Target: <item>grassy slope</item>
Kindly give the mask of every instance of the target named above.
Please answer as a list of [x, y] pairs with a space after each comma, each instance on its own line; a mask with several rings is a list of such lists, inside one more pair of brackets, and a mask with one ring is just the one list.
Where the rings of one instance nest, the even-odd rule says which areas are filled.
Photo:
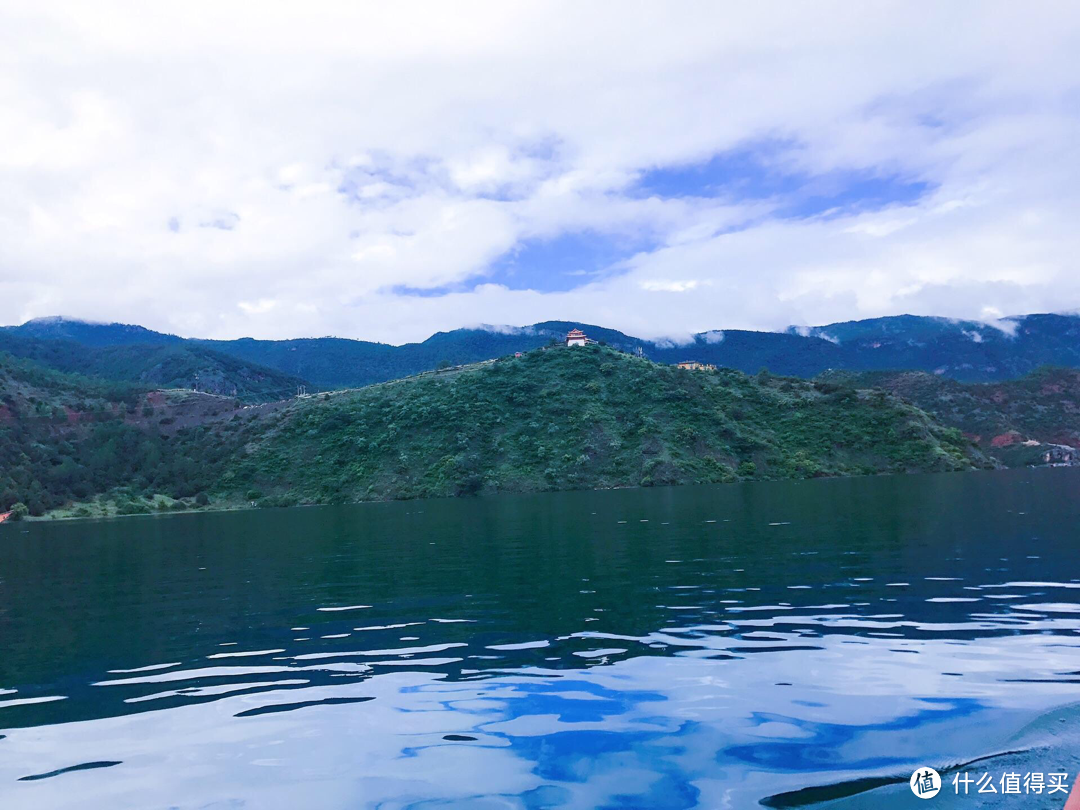
[[516, 491], [729, 481], [745, 478], [789, 478], [883, 472], [968, 469], [987, 463], [958, 432], [935, 424], [920, 411], [886, 394], [846, 390], [823, 393], [809, 381], [748, 376], [735, 371], [693, 374], [598, 347], [533, 352], [470, 371], [389, 384], [302, 404], [258, 437], [248, 428], [248, 453], [223, 477], [223, 489], [234, 495], [244, 490], [314, 501], [442, 496], [485, 491]]

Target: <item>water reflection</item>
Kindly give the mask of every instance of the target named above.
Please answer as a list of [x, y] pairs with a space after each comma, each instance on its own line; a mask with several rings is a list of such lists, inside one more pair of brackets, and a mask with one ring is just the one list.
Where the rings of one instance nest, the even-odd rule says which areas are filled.
[[1041, 718], [1073, 699], [1080, 663], [1080, 622], [1074, 533], [1080, 477], [1068, 470], [599, 493], [198, 516], [32, 527], [28, 534], [0, 533], [0, 805], [68, 808], [75, 789], [82, 806], [125, 807], [713, 807], [796, 806], [823, 801], [858, 807], [905, 800], [907, 774], [916, 763], [950, 766], [984, 756], [1043, 756], [1045, 769], [1068, 767], [1072, 714], [1057, 715], [1050, 734]]

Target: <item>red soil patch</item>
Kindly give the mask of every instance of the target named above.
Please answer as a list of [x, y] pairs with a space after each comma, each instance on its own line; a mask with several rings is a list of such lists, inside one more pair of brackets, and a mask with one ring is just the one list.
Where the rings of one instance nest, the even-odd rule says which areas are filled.
[[1008, 432], [995, 436], [991, 441], [991, 446], [996, 448], [1005, 447], [1015, 444], [1023, 440], [1023, 437], [1018, 432]]

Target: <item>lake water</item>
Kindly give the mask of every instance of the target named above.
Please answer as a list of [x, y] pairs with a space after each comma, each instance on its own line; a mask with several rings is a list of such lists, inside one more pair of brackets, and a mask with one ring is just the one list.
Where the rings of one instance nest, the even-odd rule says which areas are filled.
[[[1080, 770], [1080, 625], [1080, 470], [1044, 470], [574, 493], [0, 526], [0, 808], [289, 808], [592, 808], [911, 807], [919, 804], [906, 784], [915, 765], [984, 773]], [[954, 796], [950, 785], [935, 798], [936, 806], [1062, 807], [1065, 796]]]

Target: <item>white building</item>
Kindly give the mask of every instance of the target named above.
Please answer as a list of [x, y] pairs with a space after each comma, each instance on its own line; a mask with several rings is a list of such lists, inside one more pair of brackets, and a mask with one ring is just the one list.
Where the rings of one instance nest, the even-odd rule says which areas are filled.
[[567, 334], [566, 341], [566, 346], [584, 346], [589, 341], [585, 334], [585, 333], [577, 329], [573, 329]]

